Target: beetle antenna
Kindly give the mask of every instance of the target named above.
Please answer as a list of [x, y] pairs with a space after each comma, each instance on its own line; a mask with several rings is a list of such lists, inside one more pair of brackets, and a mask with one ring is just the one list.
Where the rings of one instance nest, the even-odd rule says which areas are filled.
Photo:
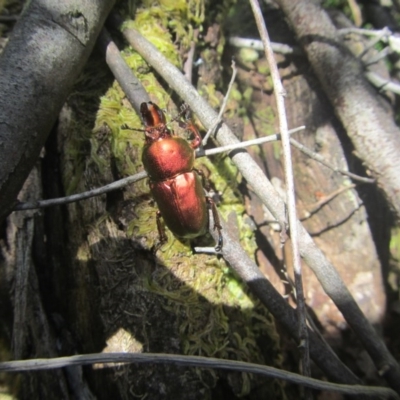
[[124, 130], [130, 130], [142, 132], [146, 132], [146, 130], [145, 129], [141, 129], [133, 128], [129, 126], [126, 124], [125, 124], [121, 126], [121, 129]]

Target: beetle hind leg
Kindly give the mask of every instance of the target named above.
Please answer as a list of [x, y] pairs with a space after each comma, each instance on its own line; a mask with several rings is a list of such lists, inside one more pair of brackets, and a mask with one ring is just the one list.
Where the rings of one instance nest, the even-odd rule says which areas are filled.
[[159, 241], [156, 245], [155, 247], [155, 251], [157, 251], [162, 245], [166, 243], [168, 239], [166, 233], [165, 234], [165, 229], [161, 221], [162, 216], [160, 211], [157, 211], [156, 214], [156, 220], [158, 233], [159, 237]]
[[217, 246], [216, 244], [215, 249], [218, 253], [222, 249], [223, 245], [223, 241], [222, 232], [221, 234], [222, 227], [220, 223], [220, 220], [216, 205], [212, 198], [208, 197], [206, 197], [207, 203], [210, 205], [213, 217], [214, 223], [214, 230], [217, 230], [218, 234]]

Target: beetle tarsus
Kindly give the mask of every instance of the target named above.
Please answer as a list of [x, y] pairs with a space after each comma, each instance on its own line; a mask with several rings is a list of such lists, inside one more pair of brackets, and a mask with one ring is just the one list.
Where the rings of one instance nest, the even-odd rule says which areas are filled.
[[206, 199], [211, 208], [212, 213], [214, 222], [214, 230], [217, 230], [218, 234], [218, 240], [215, 249], [217, 252], [221, 251], [221, 250], [223, 246], [223, 239], [221, 231], [222, 229], [219, 216], [216, 205], [214, 201], [211, 197], [206, 197]]
[[165, 229], [161, 222], [161, 217], [162, 219], [161, 212], [159, 211], [157, 211], [156, 216], [156, 220], [159, 237], [159, 242], [156, 246], [156, 250], [158, 250], [162, 245], [166, 243], [168, 239], [165, 232]]
[[176, 119], [180, 118], [183, 114], [184, 121], [178, 121], [179, 126], [182, 128], [186, 131], [190, 133], [191, 137], [190, 144], [191, 148], [196, 149], [201, 145], [202, 139], [200, 134], [197, 128], [193, 122], [191, 118], [191, 111], [188, 105], [184, 103], [181, 107], [181, 111], [175, 119]]
[[210, 190], [210, 186], [209, 181], [206, 177], [203, 171], [199, 169], [195, 168], [192, 169], [200, 176], [202, 180], [202, 184], [206, 192], [209, 192]]

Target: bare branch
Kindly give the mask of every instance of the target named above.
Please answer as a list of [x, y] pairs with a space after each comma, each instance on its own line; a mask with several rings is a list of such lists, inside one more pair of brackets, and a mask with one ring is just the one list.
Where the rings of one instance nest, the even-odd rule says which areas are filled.
[[14, 211], [18, 211], [39, 208], [43, 208], [80, 201], [86, 199], [103, 194], [122, 188], [130, 184], [138, 181], [145, 178], [148, 174], [144, 171], [141, 172], [123, 179], [119, 180], [107, 185], [89, 191], [60, 198], [51, 199], [47, 200], [39, 200], [35, 202], [28, 203], [21, 203], [17, 205], [14, 209]]
[[215, 134], [215, 132], [222, 121], [222, 117], [224, 112], [231, 92], [237, 73], [237, 69], [234, 61], [233, 60], [231, 65], [233, 70], [230, 82], [225, 96], [215, 123], [207, 132], [202, 141], [202, 145], [205, 146], [207, 143], [210, 136]]
[[141, 83], [136, 77], [121, 55], [121, 54], [105, 28], [103, 28], [98, 39], [98, 45], [105, 55], [106, 61], [110, 69], [136, 112], [140, 115], [140, 104], [143, 102], [148, 102], [150, 99], [148, 94]]
[[305, 216], [301, 218], [301, 222], [309, 218], [322, 208], [323, 206], [327, 204], [336, 197], [340, 194], [350, 189], [352, 189], [356, 187], [355, 183], [350, 185], [341, 187], [328, 195], [323, 197], [321, 200], [309, 206]]
[[286, 381], [318, 390], [326, 390], [352, 396], [363, 395], [368, 398], [399, 399], [397, 395], [393, 390], [383, 387], [379, 387], [356, 385], [348, 385], [336, 384], [322, 381], [272, 367], [238, 361], [226, 360], [209, 357], [148, 353], [95, 353], [97, 354], [76, 355], [72, 356], [47, 359], [38, 359], [15, 361], [0, 362], [0, 371], [7, 372], [37, 371], [84, 365], [102, 364], [106, 367], [113, 367], [112, 363], [119, 364], [168, 364], [180, 366], [217, 369], [250, 373], [257, 374]]
[[[38, 200], [34, 202], [21, 202], [16, 205], [13, 211], [17, 211], [40, 208], [43, 208], [75, 202], [87, 199], [92, 197], [101, 195], [112, 191], [120, 189], [128, 185], [136, 182], [147, 177], [146, 170], [122, 179], [101, 187], [88, 191], [59, 198], [44, 200]], [[217, 154], [254, 145], [257, 145], [278, 140], [280, 140], [280, 134], [275, 134], [260, 138], [238, 143], [238, 144], [220, 147], [203, 151], [196, 151], [196, 157], [208, 156]], [[303, 130], [306, 127], [303, 126], [296, 128], [289, 131], [290, 134]]]
[[[278, 67], [275, 60], [268, 33], [264, 19], [259, 5], [258, 0], [250, 0], [250, 2], [259, 32], [263, 43], [266, 57], [270, 67], [278, 113], [279, 125], [281, 134], [286, 188], [286, 193], [289, 223], [289, 229], [291, 241], [293, 267], [294, 271], [297, 305], [297, 312], [299, 327], [300, 348], [302, 355], [302, 371], [305, 376], [311, 376], [308, 336], [306, 318], [306, 311], [304, 293], [302, 279], [302, 269], [301, 265], [298, 241], [297, 216], [294, 184], [293, 169], [291, 154], [290, 137], [288, 131], [286, 112], [284, 99], [285, 93], [280, 77]], [[307, 393], [305, 397], [310, 398], [310, 393]]]
[[311, 158], [325, 166], [330, 169], [343, 175], [346, 175], [354, 180], [359, 181], [365, 183], [376, 183], [375, 179], [363, 177], [342, 169], [333, 166], [327, 162], [322, 156], [315, 152], [314, 152], [296, 140], [291, 137], [290, 143], [295, 147]]
[[372, 84], [377, 88], [380, 90], [385, 90], [390, 91], [398, 95], [400, 95], [400, 84], [390, 81], [381, 77], [377, 74], [373, 72], [369, 71], [368, 70], [365, 74], [365, 75], [368, 80]]
[[[264, 49], [262, 41], [258, 39], [252, 39], [237, 37], [229, 37], [229, 44], [235, 47], [244, 48], [251, 48], [259, 51], [263, 51]], [[302, 54], [301, 48], [297, 47], [293, 47], [286, 44], [279, 43], [275, 43], [271, 42], [272, 50], [276, 53], [287, 55], [295, 54], [297, 55]]]
[[37, 160], [42, 147], [78, 75], [83, 68], [93, 48], [97, 37], [114, 1], [83, 1], [54, 2], [50, 0], [32, 1], [18, 21], [0, 59], [0, 220], [12, 210], [16, 197], [34, 164]]

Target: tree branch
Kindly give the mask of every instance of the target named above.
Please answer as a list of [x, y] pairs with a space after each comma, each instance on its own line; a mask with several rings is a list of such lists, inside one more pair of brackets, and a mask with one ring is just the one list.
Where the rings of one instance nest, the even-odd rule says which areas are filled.
[[6, 216], [14, 206], [17, 195], [38, 157], [42, 147], [78, 75], [83, 68], [94, 46], [96, 39], [107, 16], [115, 1], [104, 0], [56, 2], [49, 0], [37, 0], [31, 2], [15, 26], [11, 37], [0, 58], [0, 220]]
[[318, 390], [327, 390], [352, 396], [363, 396], [374, 399], [378, 398], [385, 399], [400, 399], [393, 390], [382, 387], [372, 387], [357, 385], [347, 385], [335, 384], [311, 378], [306, 377], [287, 371], [282, 370], [272, 367], [239, 361], [225, 360], [210, 357], [178, 355], [174, 354], [140, 353], [98, 353], [94, 354], [77, 355], [47, 359], [38, 359], [15, 361], [0, 362], [0, 371], [7, 372], [38, 371], [75, 366], [99, 364], [104, 364], [109, 367], [114, 366], [113, 363], [120, 364], [144, 364], [148, 363], [155, 364], [165, 364], [203, 368], [208, 368], [242, 372], [257, 374], [286, 381]]
[[[256, 22], [264, 47], [265, 54], [270, 68], [278, 114], [279, 124], [283, 154], [283, 162], [285, 178], [287, 203], [290, 241], [292, 252], [292, 258], [295, 282], [299, 336], [300, 341], [299, 346], [302, 355], [301, 360], [302, 373], [306, 376], [311, 376], [308, 335], [306, 319], [306, 310], [302, 278], [302, 269], [301, 265], [298, 241], [297, 216], [291, 149], [289, 136], [284, 97], [285, 93], [281, 80], [277, 64], [275, 60], [267, 29], [257, 0], [250, 0], [251, 5]], [[306, 393], [306, 399], [311, 398], [310, 393]]]

